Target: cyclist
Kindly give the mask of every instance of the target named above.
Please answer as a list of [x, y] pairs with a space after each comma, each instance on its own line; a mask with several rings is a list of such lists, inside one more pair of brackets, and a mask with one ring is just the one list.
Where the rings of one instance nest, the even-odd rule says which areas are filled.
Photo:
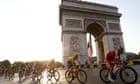
[[122, 53], [123, 55], [123, 49], [124, 48], [120, 47], [116, 50], [109, 51], [105, 57], [105, 61], [107, 65], [107, 66], [110, 70], [110, 75], [109, 73], [108, 79], [113, 82], [116, 80], [112, 79], [113, 75], [114, 67], [113, 63], [120, 64], [118, 65], [122, 64], [120, 62], [120, 57]]
[[76, 63], [74, 62], [77, 62], [81, 65], [79, 58], [79, 55], [77, 53], [72, 56], [69, 56], [67, 61], [68, 69], [70, 69], [74, 68]]
[[55, 60], [53, 58], [48, 64], [47, 68], [48, 66], [48, 72], [52, 73], [51, 72], [51, 70], [54, 71], [55, 69], [56, 63], [55, 65]]

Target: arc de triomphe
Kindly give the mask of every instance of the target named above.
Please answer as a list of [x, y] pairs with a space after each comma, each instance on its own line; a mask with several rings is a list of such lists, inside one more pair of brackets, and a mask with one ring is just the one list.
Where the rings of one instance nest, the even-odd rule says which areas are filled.
[[118, 8], [114, 6], [107, 5], [94, 3], [93, 2], [89, 2], [78, 0], [62, 0], [62, 1], [59, 8], [60, 9], [59, 13], [60, 11], [59, 18], [60, 16], [60, 21], [59, 21], [62, 28], [62, 37], [63, 55], [63, 61], [66, 66], [67, 57], [72, 55], [75, 53], [79, 53], [80, 58], [79, 58], [82, 63], [83, 63], [88, 59], [87, 55], [87, 36], [86, 38], [87, 33], [91, 33], [94, 37], [95, 39], [96, 53], [97, 57], [97, 61], [98, 63], [103, 62], [105, 54], [110, 50], [113, 50], [120, 46], [123, 46], [124, 48], [124, 43], [123, 39], [122, 34], [120, 23], [120, 19], [121, 15], [122, 14], [118, 13]]

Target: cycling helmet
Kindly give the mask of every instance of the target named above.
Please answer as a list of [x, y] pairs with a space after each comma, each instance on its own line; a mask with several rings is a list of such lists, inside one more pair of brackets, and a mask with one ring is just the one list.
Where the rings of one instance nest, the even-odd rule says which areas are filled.
[[123, 52], [123, 48], [121, 46], [118, 48], [118, 52], [121, 52], [119, 53]]
[[78, 54], [76, 54], [78, 53], [74, 54], [74, 58], [78, 59], [76, 58], [78, 58]]

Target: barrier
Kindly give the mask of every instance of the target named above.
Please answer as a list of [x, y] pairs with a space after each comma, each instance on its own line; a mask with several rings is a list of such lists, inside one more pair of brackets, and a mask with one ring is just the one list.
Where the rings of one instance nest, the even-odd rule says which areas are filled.
[[[83, 65], [81, 65], [81, 68], [91, 68], [89, 69], [100, 68], [106, 66], [106, 64], [104, 63], [100, 64], [91, 64], [87, 65], [89, 64]], [[132, 60], [127, 62], [129, 63], [126, 65], [130, 66], [135, 65], [140, 65], [140, 60]]]
[[[81, 68], [85, 68], [86, 70], [86, 68], [91, 69], [104, 67], [107, 65], [104, 63], [100, 64], [83, 64], [82, 63]], [[129, 66], [136, 65], [140, 65], [140, 59], [136, 60], [134, 60], [128, 61], [127, 65]], [[68, 68], [66, 67], [64, 68], [62, 69], [64, 69]], [[79, 65], [75, 66], [78, 67], [79, 67]]]

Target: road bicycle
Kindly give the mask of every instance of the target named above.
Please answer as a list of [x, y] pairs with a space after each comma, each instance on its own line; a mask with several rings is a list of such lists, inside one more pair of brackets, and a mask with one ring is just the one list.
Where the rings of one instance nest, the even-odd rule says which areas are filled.
[[32, 81], [38, 81], [36, 82], [40, 83], [42, 78], [43, 78], [42, 74], [43, 73], [38, 70], [34, 70], [31, 75]]
[[60, 77], [60, 75], [59, 71], [58, 71], [55, 69], [49, 69], [47, 75], [48, 80], [51, 80], [53, 76], [55, 80], [58, 81], [59, 81]]
[[14, 80], [15, 76], [14, 77], [15, 73], [13, 72], [9, 72], [8, 79], [10, 80]]
[[76, 77], [78, 80], [81, 84], [85, 84], [87, 81], [87, 76], [86, 72], [82, 69], [81, 70], [81, 66], [78, 66], [78, 68], [73, 68], [66, 70], [65, 75], [65, 77], [68, 83], [72, 83], [72, 82]]
[[[120, 66], [115, 67], [115, 64], [114, 67], [114, 71], [113, 72], [114, 74], [112, 78], [115, 80], [116, 80], [117, 76], [118, 73], [119, 75], [121, 80], [126, 84], [133, 84], [137, 81], [138, 77], [136, 70], [130, 66], [126, 65]], [[107, 84], [108, 84], [112, 81], [108, 80], [108, 76], [110, 71], [109, 68], [105, 67], [103, 67], [102, 69], [101, 67], [100, 74], [100, 79]]]

